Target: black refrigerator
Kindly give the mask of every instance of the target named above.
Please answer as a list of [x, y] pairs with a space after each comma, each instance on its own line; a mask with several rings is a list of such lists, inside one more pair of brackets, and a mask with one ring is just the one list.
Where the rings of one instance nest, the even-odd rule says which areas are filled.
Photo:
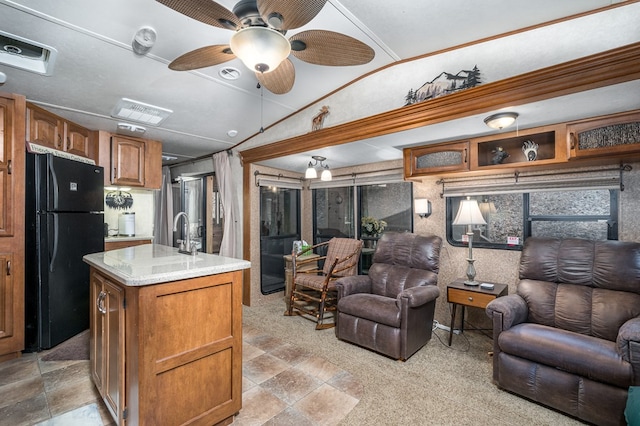
[[26, 160], [25, 217], [26, 237], [25, 252], [25, 351], [32, 352], [50, 348], [89, 328], [89, 297], [90, 291], [89, 268], [82, 258], [86, 254], [104, 251], [104, 172], [102, 167], [48, 154], [28, 154]]

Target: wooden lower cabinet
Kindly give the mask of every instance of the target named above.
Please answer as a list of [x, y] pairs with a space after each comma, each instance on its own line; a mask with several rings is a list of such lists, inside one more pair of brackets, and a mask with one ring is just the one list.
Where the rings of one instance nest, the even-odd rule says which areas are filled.
[[185, 280], [142, 286], [126, 286], [91, 267], [91, 376], [117, 423], [121, 425], [177, 425], [182, 424], [205, 425], [230, 424], [241, 407], [242, 377], [242, 330], [241, 313], [242, 271], [236, 271]]
[[141, 240], [137, 240], [115, 241], [105, 241], [105, 251], [117, 250], [118, 249], [136, 246], [138, 245], [151, 244], [153, 240], [149, 239], [145, 239]]

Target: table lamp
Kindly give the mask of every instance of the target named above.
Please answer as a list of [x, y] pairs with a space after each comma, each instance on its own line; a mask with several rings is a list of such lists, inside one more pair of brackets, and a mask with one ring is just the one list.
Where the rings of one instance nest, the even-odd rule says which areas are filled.
[[467, 225], [468, 246], [469, 250], [467, 261], [468, 261], [468, 265], [466, 274], [468, 279], [463, 284], [470, 285], [477, 285], [480, 283], [474, 280], [476, 273], [474, 265], [474, 261], [472, 251], [473, 232], [472, 225], [484, 225], [486, 223], [479, 208], [477, 200], [468, 198], [461, 201], [457, 214], [453, 222], [453, 225]]

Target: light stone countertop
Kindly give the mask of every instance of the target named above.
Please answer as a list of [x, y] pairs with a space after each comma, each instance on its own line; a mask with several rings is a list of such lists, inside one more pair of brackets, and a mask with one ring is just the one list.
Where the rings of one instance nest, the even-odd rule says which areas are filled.
[[251, 263], [249, 261], [199, 252], [196, 256], [179, 253], [177, 248], [153, 244], [146, 244], [116, 250], [85, 255], [82, 260], [121, 283], [128, 286], [142, 286], [217, 274], [251, 268]]
[[108, 236], [110, 237], [105, 237], [105, 242], [109, 242], [128, 241], [151, 240], [153, 241], [154, 236], [132, 236], [134, 237], [128, 236]]

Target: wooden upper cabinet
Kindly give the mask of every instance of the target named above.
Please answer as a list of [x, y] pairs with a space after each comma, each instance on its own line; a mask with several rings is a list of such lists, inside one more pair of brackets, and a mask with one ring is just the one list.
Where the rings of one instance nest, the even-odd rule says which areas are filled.
[[92, 131], [73, 123], [64, 121], [65, 147], [65, 151], [69, 153], [89, 158], [91, 158]]
[[117, 185], [145, 186], [145, 140], [132, 139], [120, 136], [112, 136], [111, 141], [111, 183]]
[[99, 131], [96, 146], [98, 147], [97, 164], [105, 168], [105, 185], [131, 186], [149, 189], [160, 189], [162, 180], [162, 144], [157, 141], [113, 134], [103, 131]]
[[407, 179], [430, 175], [448, 174], [472, 172], [479, 174], [486, 174], [518, 170], [531, 167], [556, 166], [567, 162], [567, 156], [565, 140], [565, 125], [553, 125], [474, 138], [467, 141], [456, 141], [418, 147], [405, 148], [403, 152], [404, 156], [404, 174]]
[[27, 141], [43, 146], [83, 157], [95, 159], [94, 150], [95, 137], [93, 132], [72, 122], [66, 120], [44, 109], [32, 104], [28, 104], [27, 109]]
[[564, 142], [565, 126], [560, 125], [547, 126], [472, 139], [470, 148], [471, 156], [471, 170], [480, 170], [489, 169], [493, 170], [523, 168], [563, 163], [567, 162], [566, 147]]
[[406, 178], [418, 177], [427, 175], [452, 172], [463, 172], [469, 170], [469, 141], [463, 141], [459, 142], [451, 142], [420, 147], [410, 148], [403, 149], [404, 165], [404, 173]]
[[56, 115], [36, 106], [29, 104], [27, 108], [27, 142], [33, 142], [51, 148], [59, 150], [64, 150], [64, 138], [63, 140], [64, 125], [62, 119]]
[[614, 157], [624, 157], [630, 154], [640, 154], [640, 110], [572, 122], [567, 125], [567, 143], [570, 159]]

